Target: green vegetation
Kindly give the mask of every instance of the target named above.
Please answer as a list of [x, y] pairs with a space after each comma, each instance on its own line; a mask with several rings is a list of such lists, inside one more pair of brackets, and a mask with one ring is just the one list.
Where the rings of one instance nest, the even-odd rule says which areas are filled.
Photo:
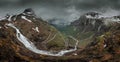
[[64, 40], [66, 39], [62, 38], [61, 33], [56, 33], [58, 34], [54, 34], [56, 35], [54, 39], [53, 39], [47, 43], [47, 47], [52, 49], [59, 50], [65, 48], [65, 45]]
[[92, 41], [92, 36], [95, 34], [93, 33], [95, 32], [91, 31], [84, 33], [83, 34], [80, 30], [73, 26], [68, 25], [68, 26], [61, 27], [55, 26], [63, 35], [66, 40], [67, 38], [67, 41], [69, 45], [70, 46], [74, 46], [75, 45], [75, 41], [73, 39], [69, 38], [69, 36], [73, 36], [74, 37], [80, 41], [79, 43], [79, 47], [84, 47]]
[[69, 25], [67, 26], [61, 27], [57, 27], [55, 26], [57, 29], [65, 35], [70, 35], [75, 36], [79, 31], [77, 28]]

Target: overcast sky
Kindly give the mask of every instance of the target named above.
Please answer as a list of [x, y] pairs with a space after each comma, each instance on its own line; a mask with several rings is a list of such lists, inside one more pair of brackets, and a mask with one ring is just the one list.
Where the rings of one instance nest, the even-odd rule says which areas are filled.
[[6, 13], [13, 14], [21, 13], [24, 9], [29, 8], [33, 8], [33, 9], [38, 17], [40, 17], [46, 20], [49, 19], [55, 18], [67, 20], [65, 21], [72, 21], [80, 17], [80, 15], [86, 12], [93, 11], [102, 12], [106, 12], [103, 14], [108, 15], [114, 15], [112, 14], [116, 15], [116, 14], [118, 15], [119, 14], [120, 6], [120, 0], [0, 0], [0, 16], [4, 16]]

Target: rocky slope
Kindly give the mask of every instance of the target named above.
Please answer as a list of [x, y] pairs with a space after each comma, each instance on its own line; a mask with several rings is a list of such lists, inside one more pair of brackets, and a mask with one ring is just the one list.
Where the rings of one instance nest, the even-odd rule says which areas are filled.
[[102, 34], [103, 32], [107, 32], [115, 23], [119, 23], [120, 21], [120, 20], [119, 16], [108, 17], [102, 16], [103, 15], [95, 12], [90, 12], [88, 13], [87, 13], [81, 16], [80, 17], [79, 19], [71, 23], [71, 25], [77, 27], [77, 30], [78, 28], [80, 32], [85, 33], [91, 31], [95, 32], [93, 33]]
[[119, 62], [120, 60], [120, 24], [116, 24], [116, 25], [109, 30], [109, 31], [104, 34], [103, 34], [100, 36], [96, 37], [94, 41], [87, 46], [86, 47], [83, 51], [82, 51], [78, 53], [82, 56], [81, 59], [83, 59], [87, 62], [90, 62], [88, 61], [93, 62]]

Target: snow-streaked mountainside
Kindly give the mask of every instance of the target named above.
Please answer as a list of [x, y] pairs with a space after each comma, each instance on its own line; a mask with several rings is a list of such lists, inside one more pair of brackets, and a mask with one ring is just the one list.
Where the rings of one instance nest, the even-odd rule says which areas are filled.
[[88, 31], [86, 32], [90, 31], [94, 31], [97, 32], [101, 31], [105, 31], [111, 27], [113, 25], [117, 23], [120, 23], [120, 16], [118, 15], [119, 16], [114, 16], [110, 17], [108, 16], [106, 17], [105, 15], [105, 17], [101, 14], [94, 12], [91, 12], [87, 13], [81, 16], [80, 17], [79, 19], [74, 21], [74, 22], [71, 23], [72, 26], [76, 26], [80, 31], [84, 32]]
[[[120, 57], [117, 56], [120, 54], [119, 48], [120, 48], [119, 44], [120, 40], [119, 41], [120, 35], [120, 16], [106, 17], [101, 14], [95, 12], [91, 12], [84, 14], [77, 20], [76, 20], [69, 25], [64, 25], [62, 22], [65, 20], [59, 19], [51, 19], [51, 20], [47, 22], [37, 17], [34, 11], [30, 8], [26, 9], [25, 10], [25, 11], [19, 14], [13, 15], [9, 15], [8, 13], [5, 17], [1, 18], [0, 19], [0, 62], [6, 62], [4, 61], [13, 62], [19, 61], [22, 62], [31, 62], [29, 61], [36, 62], [54, 62], [58, 61], [63, 62], [94, 62], [101, 61], [99, 62], [106, 61], [118, 61], [120, 60], [116, 60]], [[61, 22], [61, 25], [56, 24], [59, 22]], [[118, 49], [115, 48], [117, 47]]]

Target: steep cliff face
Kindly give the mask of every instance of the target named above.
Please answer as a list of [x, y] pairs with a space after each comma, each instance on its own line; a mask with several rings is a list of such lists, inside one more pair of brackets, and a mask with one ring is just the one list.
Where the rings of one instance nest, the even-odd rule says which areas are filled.
[[83, 15], [77, 20], [71, 23], [72, 26], [75, 26], [83, 33], [91, 31], [96, 31], [94, 32], [100, 31], [101, 27], [103, 30], [103, 22], [101, 18], [100, 20], [98, 13], [90, 12], [91, 13], [87, 13]]
[[81, 16], [80, 17], [79, 19], [74, 21], [74, 22], [71, 23], [71, 26], [73, 26], [80, 31], [77, 33], [81, 33], [77, 36], [80, 38], [79, 35], [85, 33], [92, 33], [92, 35], [95, 34], [93, 35], [98, 36], [104, 33], [105, 32], [110, 31], [108, 30], [112, 28], [110, 27], [113, 27], [117, 22], [118, 24], [120, 20], [119, 16], [107, 17], [106, 17], [101, 14], [94, 12], [91, 12], [87, 13]]

